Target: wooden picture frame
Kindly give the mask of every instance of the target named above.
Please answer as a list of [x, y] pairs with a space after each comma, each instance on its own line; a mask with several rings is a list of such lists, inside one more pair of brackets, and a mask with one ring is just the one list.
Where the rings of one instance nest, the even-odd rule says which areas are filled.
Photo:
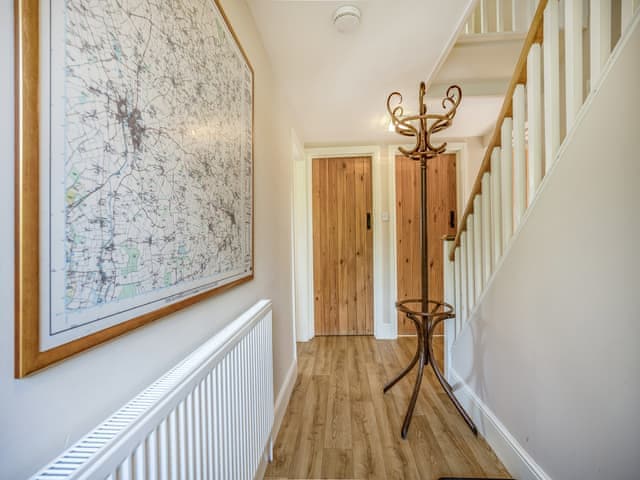
[[41, 211], [42, 185], [41, 134], [43, 130], [42, 124], [41, 83], [44, 79], [41, 73], [40, 0], [15, 0], [15, 72], [16, 76], [15, 199], [15, 377], [21, 378], [75, 354], [93, 347], [152, 321], [253, 279], [254, 271], [254, 217], [254, 148], [253, 144], [255, 87], [254, 72], [249, 60], [218, 1], [211, 2], [211, 8], [224, 20], [226, 40], [233, 41], [232, 47], [240, 52], [238, 66], [243, 62], [250, 73], [250, 108], [246, 107], [247, 115], [250, 109], [250, 140], [245, 142], [245, 153], [250, 150], [250, 171], [243, 192], [250, 201], [245, 201], [248, 220], [244, 224], [249, 233], [243, 233], [246, 245], [242, 246], [245, 260], [250, 254], [250, 266], [230, 282], [212, 282], [213, 287], [201, 290], [185, 288], [193, 294], [167, 296], [162, 307], [147, 311], [134, 317], [56, 346], [41, 349], [41, 295], [45, 294], [41, 286], [41, 276], [50, 265], [41, 265], [41, 221], [44, 216]]

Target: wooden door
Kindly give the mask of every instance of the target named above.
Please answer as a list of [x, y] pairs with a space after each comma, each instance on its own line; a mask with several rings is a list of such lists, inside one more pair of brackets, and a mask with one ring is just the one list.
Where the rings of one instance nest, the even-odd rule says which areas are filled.
[[371, 157], [350, 157], [346, 158], [318, 158], [312, 160], [314, 288], [315, 335], [370, 335], [373, 331], [372, 256], [373, 250], [371, 171]]
[[[396, 190], [397, 272], [397, 299], [421, 297], [421, 260], [419, 227], [420, 223], [420, 163], [398, 155], [395, 162]], [[445, 154], [428, 161], [428, 186], [427, 190], [428, 228], [429, 298], [435, 300], [443, 301], [444, 293], [442, 236], [455, 235], [456, 229], [456, 154]], [[412, 322], [403, 315], [398, 315], [398, 334], [415, 334], [415, 328]], [[442, 325], [435, 332], [440, 335], [443, 330]]]

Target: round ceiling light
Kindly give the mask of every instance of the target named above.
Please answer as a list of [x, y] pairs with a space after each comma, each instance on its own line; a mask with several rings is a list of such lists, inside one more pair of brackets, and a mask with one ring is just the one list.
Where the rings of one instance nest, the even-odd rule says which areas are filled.
[[357, 7], [353, 6], [341, 6], [334, 12], [333, 21], [334, 25], [339, 32], [344, 33], [350, 33], [356, 30], [360, 23], [361, 13]]

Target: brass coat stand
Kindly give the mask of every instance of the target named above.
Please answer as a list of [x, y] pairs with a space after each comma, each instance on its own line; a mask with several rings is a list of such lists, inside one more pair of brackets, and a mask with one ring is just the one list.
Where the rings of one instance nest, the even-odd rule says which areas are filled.
[[[454, 395], [451, 387], [444, 377], [434, 358], [432, 344], [433, 333], [436, 326], [445, 320], [455, 317], [454, 307], [446, 303], [428, 299], [428, 258], [427, 205], [427, 161], [445, 152], [446, 143], [434, 146], [431, 142], [431, 135], [447, 128], [451, 125], [462, 97], [462, 92], [459, 86], [455, 85], [449, 87], [442, 102], [443, 114], [428, 114], [424, 98], [426, 93], [425, 83], [421, 82], [419, 92], [419, 114], [405, 116], [402, 104], [402, 95], [398, 92], [391, 93], [387, 100], [387, 108], [396, 132], [404, 136], [415, 138], [415, 147], [411, 149], [399, 148], [400, 153], [413, 160], [420, 162], [421, 176], [421, 208], [420, 213], [422, 298], [403, 299], [396, 302], [396, 308], [415, 324], [417, 335], [417, 350], [410, 364], [383, 388], [385, 393], [412, 370], [417, 362], [418, 370], [413, 392], [410, 400], [401, 431], [402, 438], [406, 439], [420, 388], [425, 365], [430, 365], [445, 392], [474, 434], [477, 435], [477, 427]], [[411, 308], [412, 304], [420, 307]], [[396, 103], [394, 108], [391, 103]]]

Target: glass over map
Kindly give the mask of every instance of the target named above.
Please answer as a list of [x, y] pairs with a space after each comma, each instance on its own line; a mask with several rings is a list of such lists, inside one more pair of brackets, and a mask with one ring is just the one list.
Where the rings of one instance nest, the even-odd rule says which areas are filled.
[[178, 1], [52, 0], [49, 4], [51, 22], [46, 37], [51, 55], [42, 59], [42, 71], [50, 76], [50, 91], [44, 91], [43, 128], [42, 169], [51, 208], [42, 218], [42, 255], [50, 269], [42, 273], [41, 318], [41, 348], [46, 349], [145, 314], [182, 299], [250, 275], [252, 267], [252, 71], [213, 0], [188, 0]]

